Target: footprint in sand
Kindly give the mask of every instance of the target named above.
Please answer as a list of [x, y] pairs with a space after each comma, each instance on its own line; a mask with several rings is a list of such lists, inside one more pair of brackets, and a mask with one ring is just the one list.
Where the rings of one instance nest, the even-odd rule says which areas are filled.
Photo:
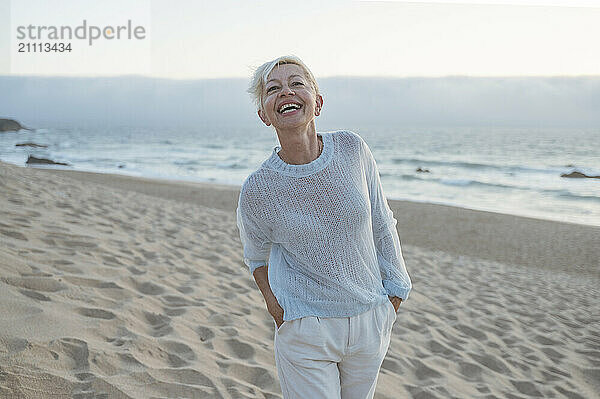
[[540, 349], [543, 352], [555, 363], [560, 362], [564, 357], [565, 359], [565, 355], [552, 348], [546, 347], [544, 347]]
[[53, 278], [47, 277], [11, 277], [7, 278], [0, 278], [0, 280], [8, 284], [16, 287], [23, 288], [35, 291], [50, 292], [56, 292], [62, 290], [66, 288], [66, 286]]
[[136, 265], [139, 266], [147, 266], [148, 264], [149, 263], [138, 256], [135, 256], [133, 260]]
[[114, 313], [102, 309], [94, 308], [79, 308], [75, 310], [79, 314], [86, 317], [101, 319], [108, 320], [114, 319], [116, 317]]
[[63, 241], [63, 244], [68, 247], [74, 249], [86, 249], [95, 248], [99, 245], [98, 244], [91, 242], [79, 241], [70, 240], [66, 241]]
[[54, 240], [62, 241], [62, 244], [70, 249], [89, 249], [98, 247], [98, 245], [95, 241], [95, 238], [89, 236], [72, 234], [58, 233], [50, 233], [42, 240], [47, 243], [54, 242]]
[[83, 274], [83, 272], [79, 267], [75, 266], [74, 262], [67, 260], [54, 260], [53, 262], [52, 260], [52, 265], [57, 269], [64, 272], [76, 274]]
[[47, 253], [47, 251], [36, 248], [27, 248], [31, 253], [42, 254]]
[[99, 392], [98, 389], [99, 388], [98, 384], [95, 384], [98, 380], [96, 376], [91, 373], [83, 372], [74, 374], [78, 381], [73, 390], [72, 397], [74, 399], [84, 399], [88, 398], [101, 399], [109, 399], [110, 395], [106, 392]]
[[215, 342], [216, 350], [222, 354], [239, 360], [243, 360], [252, 359], [256, 352], [252, 346], [236, 338], [232, 338], [224, 341], [220, 340], [217, 342]]
[[566, 397], [570, 399], [585, 399], [584, 397], [580, 395], [575, 392], [568, 390], [559, 385], [558, 385], [554, 387], [555, 389]]
[[40, 240], [46, 244], [51, 247], [55, 247], [56, 246], [56, 242], [52, 239], [46, 238], [40, 238]]
[[80, 373], [73, 374], [79, 381], [86, 382], [90, 381], [94, 379], [95, 379], [95, 375], [91, 373], [87, 372], [82, 372]]
[[187, 311], [188, 310], [184, 307], [177, 307], [173, 308], [167, 307], [163, 307], [163, 310], [166, 315], [174, 317], [184, 315]]
[[110, 343], [117, 347], [121, 347], [126, 343], [129, 341], [129, 340], [121, 338], [109, 338], [105, 339]]
[[278, 383], [272, 372], [262, 367], [256, 366], [251, 366], [239, 363], [232, 363], [227, 369], [227, 374], [233, 377], [249, 383], [262, 389], [269, 388], [274, 388]]
[[[282, 396], [268, 392], [262, 391], [251, 386], [242, 385], [238, 380], [230, 379], [225, 377], [221, 379], [222, 384], [226, 387], [227, 393], [233, 398], [250, 398], [263, 397], [270, 399], [280, 398]], [[261, 392], [261, 395], [259, 396], [258, 392]]]
[[239, 333], [237, 329], [233, 327], [231, 327], [225, 326], [220, 329], [222, 333], [229, 337], [234, 337], [239, 335]]
[[151, 369], [147, 371], [151, 376], [159, 380], [182, 384], [196, 385], [215, 388], [215, 386], [210, 378], [198, 371], [193, 369], [189, 369]]
[[388, 357], [384, 358], [381, 368], [390, 372], [398, 374], [403, 372], [403, 368], [397, 360], [393, 359], [388, 356]]
[[189, 294], [193, 292], [194, 290], [194, 288], [189, 286], [181, 286], [177, 288], [178, 291], [183, 294]]
[[478, 341], [482, 341], [487, 340], [487, 337], [485, 333], [463, 324], [460, 324], [454, 327], [460, 331], [464, 334], [470, 337], [477, 339]]
[[8, 230], [0, 230], [0, 234], [16, 239], [24, 241], [28, 241], [27, 237], [21, 233], [19, 232]]
[[[21, 227], [27, 227], [25, 228], [31, 227], [31, 224], [29, 220], [25, 218], [19, 217], [13, 217], [12, 220], [16, 222], [15, 224]], [[3, 227], [7, 227], [5, 224]]]
[[435, 340], [431, 340], [428, 342], [428, 346], [432, 353], [444, 355], [447, 359], [448, 358], [452, 355], [456, 355], [456, 352], [448, 348], [442, 344]]
[[41, 213], [36, 211], [29, 210], [25, 212], [25, 217], [29, 219], [34, 218], [40, 217], [41, 215]]
[[549, 346], [559, 345], [561, 343], [560, 341], [551, 339], [547, 337], [541, 335], [537, 335], [534, 339], [540, 344], [542, 345]]
[[194, 304], [187, 299], [183, 297], [175, 295], [165, 295], [160, 298], [164, 304], [170, 307], [179, 307], [190, 306]]
[[199, 326], [196, 330], [197, 333], [200, 339], [200, 341], [205, 342], [210, 340], [215, 337], [215, 333], [208, 327], [203, 326]]
[[71, 369], [76, 370], [87, 368], [89, 364], [88, 360], [89, 356], [88, 346], [86, 342], [78, 339], [65, 337], [50, 342], [49, 349], [59, 354], [59, 357], [65, 355], [73, 361]]
[[528, 397], [543, 397], [543, 395], [538, 391], [533, 383], [529, 381], [522, 381], [510, 380], [510, 381], [517, 390], [518, 391]]
[[40, 301], [51, 301], [51, 299], [45, 295], [42, 294], [38, 292], [24, 289], [22, 289], [18, 291], [24, 295], [32, 299], [34, 299]]
[[150, 334], [155, 337], [161, 337], [169, 334], [173, 330], [170, 324], [171, 320], [170, 317], [163, 315], [144, 311], [144, 318], [151, 328]]
[[233, 320], [232, 319], [229, 314], [216, 313], [211, 315], [208, 319], [210, 323], [214, 324], [216, 326], [230, 326], [234, 324]]
[[76, 285], [81, 286], [104, 289], [123, 289], [115, 283], [110, 281], [104, 281], [95, 279], [85, 278], [74, 276], [63, 276], [64, 280]]
[[4, 355], [8, 355], [13, 356], [20, 352], [25, 350], [31, 346], [28, 340], [16, 337], [4, 336], [0, 342], [0, 350]]
[[167, 340], [163, 340], [159, 341], [160, 346], [167, 352], [174, 354], [185, 360], [192, 361], [196, 359], [196, 355], [192, 348], [185, 344], [177, 341]]
[[425, 364], [419, 360], [413, 359], [414, 367], [414, 372], [416, 377], [419, 381], [426, 380], [433, 378], [438, 378], [442, 377], [442, 374], [430, 367]]
[[147, 295], [159, 295], [163, 293], [164, 289], [160, 286], [151, 282], [141, 282], [134, 280], [132, 282], [136, 290], [141, 293]]
[[470, 362], [464, 361], [459, 361], [459, 368], [460, 372], [464, 377], [467, 381], [481, 381], [481, 374], [483, 370], [481, 366]]
[[103, 259], [103, 264], [110, 266], [116, 265], [117, 266], [123, 266], [123, 263], [120, 261], [114, 256], [103, 255], [102, 257]]
[[131, 274], [136, 275], [141, 275], [146, 273], [146, 271], [145, 270], [141, 270], [134, 267], [128, 267], [127, 269]]
[[408, 385], [410, 384], [405, 384], [404, 386], [409, 393], [411, 398], [427, 399], [431, 399], [446, 398], [453, 397], [449, 393], [444, 387], [440, 386], [427, 387]]
[[510, 374], [508, 367], [500, 360], [490, 355], [480, 355], [473, 353], [468, 354], [476, 361], [482, 365], [496, 372], [500, 373], [504, 375]]
[[148, 260], [155, 260], [157, 257], [156, 253], [152, 251], [147, 251], [142, 248], [139, 249], [145, 259]]
[[134, 253], [133, 252], [129, 250], [124, 248], [120, 248], [119, 251], [120, 252], [127, 255], [134, 255]]

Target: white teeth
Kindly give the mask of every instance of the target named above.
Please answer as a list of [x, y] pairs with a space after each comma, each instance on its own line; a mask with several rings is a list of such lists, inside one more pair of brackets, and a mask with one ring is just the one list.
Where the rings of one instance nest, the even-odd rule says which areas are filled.
[[[287, 103], [280, 107], [279, 112], [282, 113], [293, 111], [300, 108], [301, 107], [299, 104], [293, 103]], [[291, 108], [289, 110], [283, 111], [283, 110], [287, 108]]]

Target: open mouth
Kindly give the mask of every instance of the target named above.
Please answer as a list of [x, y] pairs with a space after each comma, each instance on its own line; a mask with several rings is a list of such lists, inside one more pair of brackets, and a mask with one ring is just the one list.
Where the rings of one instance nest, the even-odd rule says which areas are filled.
[[302, 108], [302, 105], [297, 103], [286, 103], [281, 106], [278, 111], [281, 114], [286, 114], [293, 113], [298, 110]]

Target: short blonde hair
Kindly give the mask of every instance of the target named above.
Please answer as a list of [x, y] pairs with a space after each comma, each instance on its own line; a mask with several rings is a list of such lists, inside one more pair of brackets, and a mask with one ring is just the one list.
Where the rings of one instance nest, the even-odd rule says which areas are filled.
[[320, 94], [319, 88], [314, 76], [310, 70], [299, 57], [292, 55], [288, 55], [286, 56], [282, 56], [263, 64], [256, 69], [253, 74], [250, 85], [247, 91], [251, 96], [258, 110], [263, 110], [264, 93], [267, 77], [276, 66], [288, 64], [298, 65], [303, 71], [307, 79], [318, 97]]

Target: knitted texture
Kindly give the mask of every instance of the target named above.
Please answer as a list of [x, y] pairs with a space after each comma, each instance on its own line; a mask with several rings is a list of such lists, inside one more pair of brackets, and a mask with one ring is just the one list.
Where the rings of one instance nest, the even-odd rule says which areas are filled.
[[268, 265], [269, 285], [284, 312], [284, 321], [306, 316], [329, 317], [345, 317], [360, 314], [388, 300], [387, 295], [396, 296], [406, 300], [412, 287], [411, 281], [406, 269], [394, 218], [383, 192], [376, 163], [367, 143], [358, 134], [348, 131], [316, 133], [323, 138], [323, 150], [318, 158], [307, 164], [295, 165], [285, 163], [278, 155], [281, 146], [275, 146], [270, 157], [263, 162], [259, 168], [248, 176], [242, 185], [237, 210], [237, 223], [243, 248], [243, 260], [252, 274], [257, 267]]

